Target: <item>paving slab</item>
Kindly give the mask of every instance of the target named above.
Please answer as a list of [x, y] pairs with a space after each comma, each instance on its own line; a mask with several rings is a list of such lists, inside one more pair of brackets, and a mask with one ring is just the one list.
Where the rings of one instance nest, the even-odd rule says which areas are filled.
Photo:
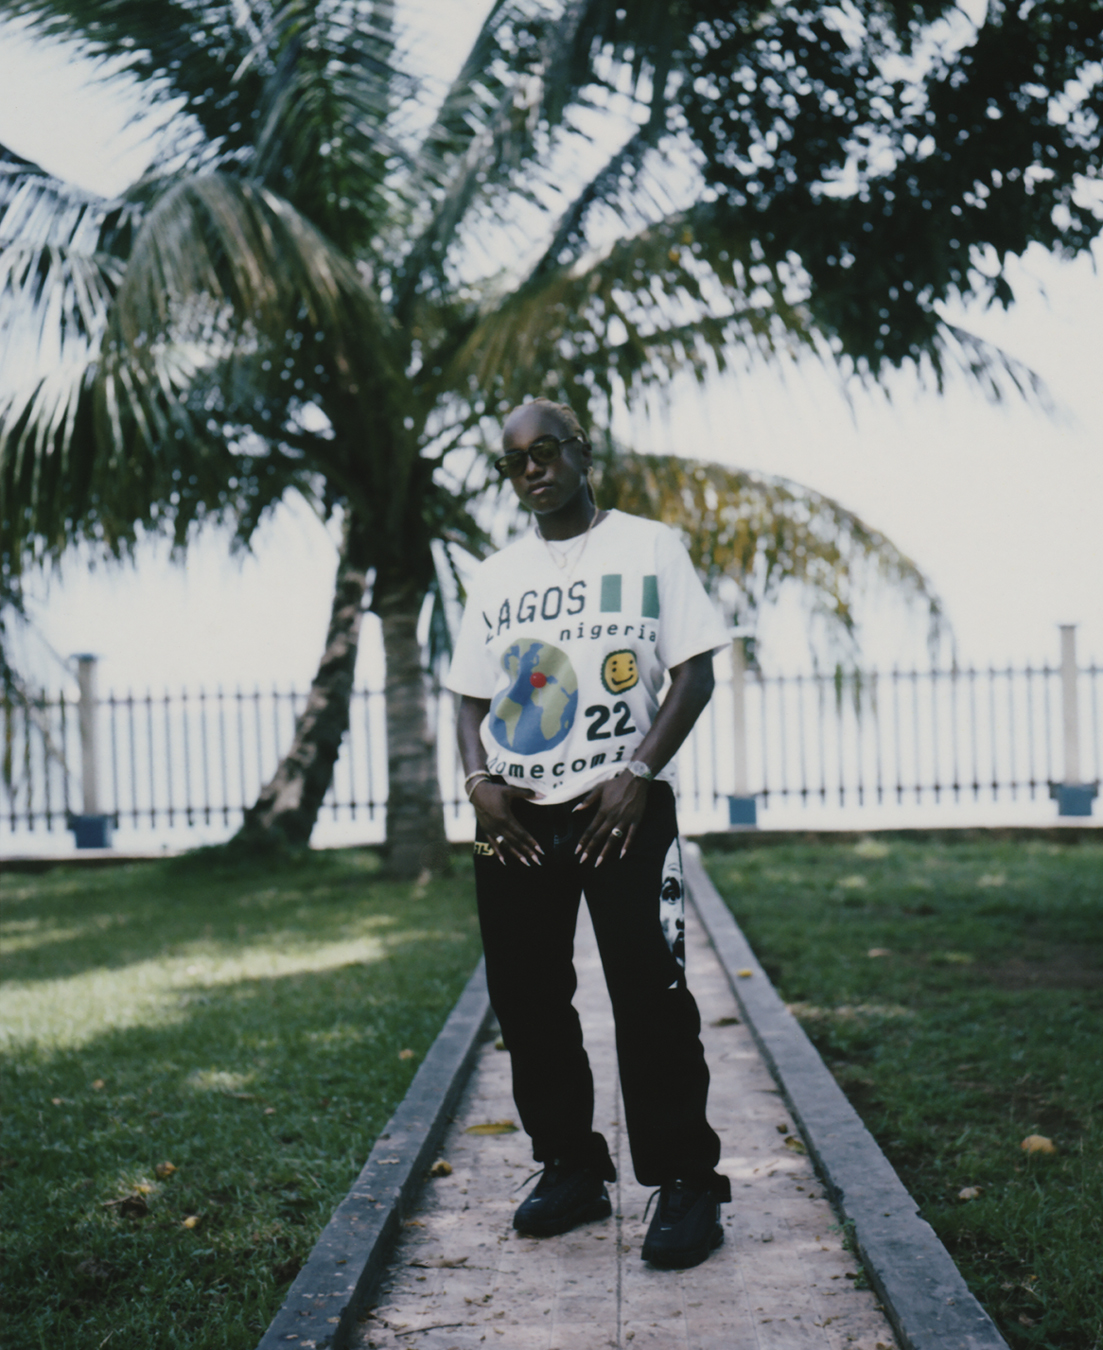
[[390, 1268], [351, 1342], [361, 1350], [469, 1350], [494, 1344], [512, 1350], [897, 1350], [897, 1342], [873, 1292], [855, 1286], [860, 1265], [844, 1250], [841, 1232], [770, 1074], [739, 1014], [728, 980], [692, 909], [687, 914], [687, 973], [702, 1014], [704, 1041], [712, 1076], [708, 1114], [724, 1145], [719, 1169], [732, 1179], [733, 1203], [722, 1208], [725, 1244], [701, 1266], [686, 1272], [655, 1271], [640, 1260], [648, 1191], [634, 1182], [617, 1083], [612, 1017], [587, 912], [583, 905], [576, 942], [579, 987], [576, 999], [594, 1072], [596, 1092], [595, 1126], [606, 1135], [620, 1178], [610, 1189], [615, 1216], [558, 1237], [538, 1240], [515, 1234], [510, 1221], [534, 1166], [524, 1133], [470, 1134], [470, 1127], [518, 1119], [511, 1095], [508, 1055], [485, 1043], [440, 1150], [452, 1173], [428, 1180], [417, 1207], [406, 1214]]

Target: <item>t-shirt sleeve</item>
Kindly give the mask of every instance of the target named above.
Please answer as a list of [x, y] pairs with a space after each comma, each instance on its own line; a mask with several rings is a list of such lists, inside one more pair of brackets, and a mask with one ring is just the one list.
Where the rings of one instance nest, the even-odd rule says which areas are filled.
[[494, 666], [485, 644], [486, 627], [479, 599], [479, 589], [476, 575], [469, 590], [445, 685], [454, 693], [487, 700], [493, 696], [496, 682]]
[[717, 650], [729, 641], [729, 633], [716, 608], [708, 596], [682, 543], [672, 531], [664, 530], [656, 550], [657, 556], [660, 623], [657, 655], [667, 670], [697, 655]]

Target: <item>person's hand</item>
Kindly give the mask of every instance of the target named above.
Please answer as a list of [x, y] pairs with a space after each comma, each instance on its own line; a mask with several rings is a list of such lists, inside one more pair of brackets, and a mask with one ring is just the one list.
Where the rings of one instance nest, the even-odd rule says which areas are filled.
[[538, 843], [517, 820], [513, 813], [513, 801], [530, 799], [535, 795], [534, 791], [483, 780], [478, 782], [470, 797], [478, 822], [487, 834], [490, 845], [501, 862], [506, 864], [506, 852], [510, 853], [525, 865], [541, 865], [543, 852]]
[[646, 809], [649, 781], [626, 771], [596, 786], [576, 807], [577, 812], [597, 806], [594, 816], [587, 826], [576, 849], [582, 863], [593, 853], [597, 854], [595, 868], [619, 848], [619, 857], [624, 858]]

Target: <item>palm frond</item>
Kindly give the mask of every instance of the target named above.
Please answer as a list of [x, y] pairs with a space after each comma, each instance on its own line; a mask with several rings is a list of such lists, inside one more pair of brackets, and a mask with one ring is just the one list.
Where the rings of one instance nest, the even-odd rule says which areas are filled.
[[[630, 11], [644, 22], [625, 24], [625, 11], [603, 0], [573, 0], [556, 11], [530, 0], [499, 0], [486, 20], [461, 71], [449, 89], [422, 143], [416, 193], [432, 201], [432, 211], [401, 266], [396, 313], [409, 318], [414, 294], [430, 274], [443, 283], [448, 256], [464, 237], [464, 226], [476, 228], [475, 216], [507, 219], [521, 198], [537, 203], [544, 196], [557, 197], [562, 186], [554, 152], [558, 140], [587, 139], [568, 119], [568, 111], [591, 104], [585, 90], [602, 85], [591, 57], [613, 31], [617, 29], [617, 54], [638, 37], [658, 13], [670, 10], [669, 0], [647, 0]], [[591, 194], [611, 189], [611, 176], [591, 185]], [[581, 203], [579, 219], [590, 204]], [[637, 40], [632, 52], [643, 52]]]
[[818, 352], [815, 335], [802, 308], [788, 299], [785, 274], [761, 261], [750, 239], [726, 235], [718, 229], [707, 205], [665, 219], [617, 243], [594, 261], [537, 273], [531, 281], [487, 310], [441, 372], [442, 383], [454, 389], [465, 377], [485, 393], [487, 408], [540, 392], [566, 398], [582, 409], [598, 394], [608, 402], [617, 392], [636, 393], [642, 388], [664, 386], [678, 370], [690, 369], [701, 379], [713, 368], [724, 369], [738, 349], [770, 360], [800, 350]]
[[774, 598], [783, 585], [794, 584], [803, 591], [814, 609], [850, 639], [856, 634], [855, 595], [873, 575], [891, 583], [893, 589], [925, 607], [933, 627], [942, 625], [941, 604], [924, 572], [882, 534], [836, 500], [795, 483], [713, 463], [670, 456], [618, 453], [609, 445], [597, 457], [598, 504], [662, 520], [680, 531], [700, 576], [713, 588], [725, 576], [739, 587], [744, 615], [749, 615]]
[[155, 5], [141, 0], [0, 0], [0, 15], [26, 21], [36, 37], [64, 43], [88, 59], [109, 67], [113, 78], [125, 71], [137, 81], [147, 102], [178, 109], [174, 124], [180, 135], [187, 136], [190, 123], [199, 127], [207, 141], [218, 146], [224, 155], [232, 155], [250, 146], [255, 128], [250, 113], [260, 97], [260, 76], [248, 71], [236, 82], [234, 77], [251, 50], [264, 19], [265, 7], [245, 0], [160, 0]]
[[[120, 409], [126, 403], [135, 418], [148, 423], [161, 396], [171, 404], [202, 367], [238, 352], [246, 360], [257, 359], [260, 345], [284, 345], [303, 329], [323, 333], [338, 376], [358, 395], [377, 394], [382, 414], [395, 378], [385, 315], [353, 264], [287, 202], [265, 188], [217, 173], [182, 181], [165, 194], [147, 216], [137, 237], [107, 331], [99, 388], [99, 408], [117, 442], [121, 438]], [[366, 368], [358, 358], [369, 347], [374, 361]], [[142, 434], [157, 434], [148, 424]]]
[[256, 44], [237, 78], [256, 66], [265, 77], [261, 100], [257, 108], [258, 130], [250, 174], [291, 202], [345, 252], [363, 251], [383, 224], [394, 189], [387, 184], [397, 165], [409, 162], [407, 149], [388, 124], [394, 109], [417, 96], [416, 82], [396, 65], [394, 6], [389, 0], [377, 0], [369, 6], [322, 7], [310, 0], [292, 0], [277, 13]]

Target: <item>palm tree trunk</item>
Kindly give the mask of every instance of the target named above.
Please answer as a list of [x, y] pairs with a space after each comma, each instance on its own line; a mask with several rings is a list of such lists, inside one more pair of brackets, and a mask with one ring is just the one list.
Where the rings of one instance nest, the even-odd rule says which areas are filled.
[[386, 712], [389, 782], [387, 812], [387, 831], [390, 872], [400, 877], [415, 877], [426, 872], [440, 872], [447, 867], [449, 856], [438, 777], [435, 742], [429, 727], [426, 681], [416, 629], [425, 589], [408, 576], [380, 574], [375, 583], [372, 608], [381, 618], [386, 664]]
[[367, 579], [366, 531], [350, 509], [346, 514], [337, 569], [335, 591], [324, 654], [311, 686], [305, 709], [297, 719], [292, 746], [252, 808], [246, 811], [243, 826], [236, 839], [248, 843], [285, 843], [304, 847], [308, 842], [324, 797], [330, 785], [340, 745], [349, 724], [349, 710]]

